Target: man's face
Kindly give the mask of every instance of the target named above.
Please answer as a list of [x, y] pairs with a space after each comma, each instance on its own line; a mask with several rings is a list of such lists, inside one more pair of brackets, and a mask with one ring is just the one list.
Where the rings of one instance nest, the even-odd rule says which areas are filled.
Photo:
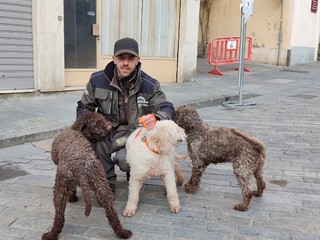
[[130, 75], [134, 70], [140, 59], [140, 57], [137, 57], [129, 53], [124, 53], [117, 56], [113, 56], [113, 60], [117, 68], [119, 76], [122, 77], [126, 77]]

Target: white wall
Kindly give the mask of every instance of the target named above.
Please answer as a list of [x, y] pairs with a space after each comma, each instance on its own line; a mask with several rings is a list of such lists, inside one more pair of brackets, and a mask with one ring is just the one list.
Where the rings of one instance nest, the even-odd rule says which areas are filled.
[[[317, 26], [318, 18], [319, 14], [311, 13], [311, 1], [299, 0], [294, 0], [293, 17], [293, 22], [292, 27], [293, 25], [291, 40], [291, 46], [315, 47], [315, 39], [318, 39], [319, 32], [315, 31], [315, 26]], [[320, 10], [318, 7], [318, 13]]]
[[179, 41], [178, 52], [178, 67], [177, 82], [179, 83], [184, 82], [190, 80], [192, 76], [196, 75], [197, 53], [198, 34], [199, 20], [199, 16], [200, 0], [181, 0], [180, 19]]
[[33, 16], [33, 27], [34, 61], [35, 83], [35, 88], [42, 91], [50, 90], [54, 91], [64, 89], [65, 85], [64, 80], [64, 23], [63, 14], [64, 10], [63, 5], [63, 0], [48, 1], [40, 0], [33, 0], [33, 10], [32, 8]]
[[288, 60], [287, 65], [290, 66], [302, 63], [311, 62], [316, 60], [316, 54], [318, 49], [319, 29], [319, 18], [320, 14], [318, 9], [317, 13], [311, 12], [311, 1], [299, 0], [293, 0], [292, 10], [293, 14], [292, 25], [292, 33], [290, 41], [290, 51], [288, 55]]

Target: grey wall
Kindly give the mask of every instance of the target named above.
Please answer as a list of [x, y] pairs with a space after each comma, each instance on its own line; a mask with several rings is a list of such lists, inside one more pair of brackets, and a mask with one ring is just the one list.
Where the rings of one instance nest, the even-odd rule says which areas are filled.
[[307, 63], [314, 62], [315, 51], [317, 51], [316, 49], [309, 47], [297, 47], [293, 46], [289, 51], [288, 49], [287, 60], [287, 66], [294, 66], [292, 65]]
[[0, 75], [0, 90], [32, 89], [34, 85], [33, 58], [33, 49], [32, 26], [32, 0], [2, 0], [0, 3]]

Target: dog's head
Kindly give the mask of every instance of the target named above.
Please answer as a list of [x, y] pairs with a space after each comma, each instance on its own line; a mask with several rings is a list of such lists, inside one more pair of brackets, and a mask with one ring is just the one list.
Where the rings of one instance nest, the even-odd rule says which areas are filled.
[[153, 143], [155, 148], [159, 149], [159, 153], [167, 153], [171, 148], [184, 141], [185, 141], [186, 137], [184, 129], [178, 126], [174, 121], [170, 120], [160, 120], [162, 121], [157, 121], [155, 127], [146, 133], [146, 137], [152, 141], [149, 141]]
[[75, 122], [71, 127], [71, 129], [79, 131], [91, 142], [94, 143], [106, 137], [111, 132], [112, 128], [112, 124], [108, 121], [106, 119], [102, 114], [96, 112], [92, 112], [88, 111], [81, 115]]
[[200, 116], [194, 107], [190, 105], [181, 105], [183, 106], [179, 106], [175, 109], [176, 113], [176, 121], [179, 126], [185, 129], [186, 132], [188, 132], [193, 129], [202, 124], [202, 120], [201, 120]]

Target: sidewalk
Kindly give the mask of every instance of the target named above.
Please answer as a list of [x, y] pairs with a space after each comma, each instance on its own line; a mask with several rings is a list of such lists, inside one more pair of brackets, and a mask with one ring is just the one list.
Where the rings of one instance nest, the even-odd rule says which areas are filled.
[[[7, 95], [0, 95], [0, 148], [50, 138], [54, 136], [58, 131], [70, 125], [74, 121], [75, 117], [76, 102], [81, 98], [82, 91], [71, 91], [69, 92], [20, 94], [7, 97]], [[163, 84], [162, 88], [165, 92], [169, 101], [171, 101], [176, 105], [192, 103], [201, 106], [211, 106], [220, 104], [227, 100], [234, 99], [238, 99], [237, 88], [238, 76], [238, 72], [233, 70], [237, 65], [222, 66], [221, 69], [225, 74], [225, 76], [219, 76], [208, 74], [212, 67], [207, 63], [206, 59], [199, 59], [198, 72], [193, 81], [181, 84]], [[281, 68], [273, 66], [263, 65], [255, 65], [251, 64], [246, 66], [252, 71], [249, 73], [245, 73], [245, 79], [243, 97], [251, 97], [264, 92], [264, 84], [266, 79], [259, 79], [261, 74], [273, 79], [273, 77], [268, 74], [277, 71], [285, 76], [290, 76], [290, 72], [279, 72]], [[306, 65], [301, 68], [306, 68]]]
[[[203, 176], [201, 190], [195, 195], [186, 194], [182, 186], [178, 188], [182, 208], [180, 214], [169, 213], [161, 181], [156, 179], [147, 181], [142, 190], [137, 213], [133, 218], [125, 218], [121, 216], [128, 197], [127, 184], [124, 173], [117, 170], [118, 174], [115, 205], [122, 223], [134, 233], [131, 239], [148, 240], [156, 239], [169, 240], [210, 240], [215, 239], [224, 240], [253, 239], [320, 240], [320, 141], [320, 62], [301, 65], [290, 68], [253, 64], [245, 64], [252, 72], [244, 73], [243, 96], [248, 101], [257, 103], [256, 107], [249, 109], [227, 109], [220, 104], [230, 100], [238, 100], [237, 88], [238, 80], [234, 65], [220, 67], [225, 76], [218, 76], [207, 74], [213, 68], [207, 64], [206, 59], [200, 59], [197, 74], [189, 83], [161, 85], [168, 99], [176, 105], [191, 103], [196, 105], [201, 116], [206, 122], [222, 126], [239, 128], [252, 133], [265, 143], [267, 150], [267, 159], [264, 173], [267, 183], [267, 188], [262, 198], [254, 198], [251, 203], [247, 212], [234, 211], [231, 207], [241, 199], [241, 192], [232, 173], [231, 164], [210, 165]], [[0, 96], [0, 240], [29, 240], [40, 239], [42, 234], [52, 226], [54, 211], [52, 200], [52, 189], [55, 177], [55, 167], [50, 156], [50, 144], [54, 134], [74, 122], [76, 101], [81, 97], [81, 91], [59, 93], [24, 95], [9, 97]], [[84, 218], [84, 204], [80, 193], [80, 201], [67, 205], [65, 225], [58, 240], [83, 240], [116, 239], [99, 205], [95, 201], [90, 217]], [[180, 162], [187, 182], [190, 176], [191, 166], [190, 160]], [[180, 153], [186, 151], [186, 144], [181, 144], [178, 149]]]

